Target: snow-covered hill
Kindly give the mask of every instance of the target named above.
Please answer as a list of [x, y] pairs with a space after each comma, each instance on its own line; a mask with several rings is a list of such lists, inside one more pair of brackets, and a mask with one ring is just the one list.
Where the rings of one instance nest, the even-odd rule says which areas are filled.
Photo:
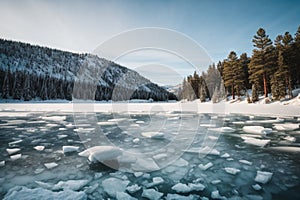
[[52, 49], [45, 47], [36, 46], [24, 43], [11, 41], [0, 39], [0, 98], [7, 99], [19, 99], [23, 100], [40, 99], [44, 100], [51, 99], [66, 99], [70, 100], [75, 97], [81, 99], [110, 100], [148, 99], [161, 100], [176, 99], [176, 96], [143, 77], [134, 71], [107, 60], [91, 54], [79, 54]]

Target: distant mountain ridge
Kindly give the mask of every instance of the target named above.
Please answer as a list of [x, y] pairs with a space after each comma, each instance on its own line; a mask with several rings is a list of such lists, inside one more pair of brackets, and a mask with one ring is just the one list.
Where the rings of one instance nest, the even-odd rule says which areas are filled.
[[24, 100], [39, 99], [43, 100], [56, 99], [63, 99], [72, 100], [73, 98], [80, 99], [107, 100], [112, 100], [119, 101], [133, 99], [152, 99], [156, 101], [175, 100], [176, 96], [168, 91], [140, 75], [135, 71], [119, 65], [113, 62], [91, 54], [80, 54], [32, 45], [25, 43], [0, 39], [0, 98], [5, 99], [15, 99]]

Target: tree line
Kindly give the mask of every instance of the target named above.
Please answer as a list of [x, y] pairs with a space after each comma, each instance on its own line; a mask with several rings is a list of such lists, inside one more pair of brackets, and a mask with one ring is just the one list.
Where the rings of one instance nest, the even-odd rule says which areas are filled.
[[[195, 72], [193, 76], [189, 76], [183, 80], [182, 88], [180, 98], [191, 100], [198, 98], [202, 101], [209, 97], [214, 103], [231, 95], [233, 99], [242, 96], [247, 96], [248, 102], [255, 102], [259, 100], [259, 94], [267, 98], [270, 93], [273, 100], [279, 100], [293, 97], [292, 90], [300, 87], [300, 26], [293, 37], [288, 31], [282, 35], [278, 35], [273, 42], [266, 33], [263, 28], [259, 28], [252, 40], [254, 48], [252, 52], [252, 56], [248, 57], [246, 53], [242, 53], [239, 57], [235, 51], [231, 51], [226, 59], [218, 62], [217, 67], [213, 65], [208, 68], [207, 72], [200, 76]], [[248, 93], [248, 89], [252, 89], [252, 93], [251, 98]]]

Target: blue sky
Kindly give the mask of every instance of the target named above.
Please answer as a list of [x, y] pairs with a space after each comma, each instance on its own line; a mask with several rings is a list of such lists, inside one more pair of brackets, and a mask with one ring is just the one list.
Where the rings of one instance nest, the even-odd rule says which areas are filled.
[[[195, 1], [187, 0], [178, 1], [174, 0], [154, 1], [138, 0], [92, 1], [76, 1], [67, 0], [63, 1], [55, 0], [50, 1], [8, 0], [0, 0], [0, 37], [16, 40], [77, 52], [91, 52], [100, 44], [113, 36], [125, 31], [132, 29], [146, 27], [160, 27], [174, 30], [189, 36], [205, 49], [214, 63], [226, 58], [230, 51], [234, 50], [239, 54], [245, 52], [250, 55], [253, 48], [251, 40], [258, 28], [263, 27], [272, 40], [279, 34], [283, 34], [287, 31], [294, 35], [300, 23], [300, 0], [254, 0], [250, 1], [240, 0], [201, 0]], [[138, 60], [131, 60], [134, 54], [118, 62], [132, 68], [138, 67], [138, 63], [132, 64]], [[183, 77], [195, 70], [180, 64], [173, 68], [178, 70], [180, 65], [183, 69], [178, 72]], [[141, 63], [140, 66], [149, 65], [149, 63]], [[163, 69], [161, 79], [169, 80], [167, 78], [163, 78]], [[208, 66], [201, 66], [202, 70]], [[164, 65], [169, 63], [158, 63]], [[148, 72], [152, 71], [150, 66]], [[171, 82], [175, 82], [173, 77]]]

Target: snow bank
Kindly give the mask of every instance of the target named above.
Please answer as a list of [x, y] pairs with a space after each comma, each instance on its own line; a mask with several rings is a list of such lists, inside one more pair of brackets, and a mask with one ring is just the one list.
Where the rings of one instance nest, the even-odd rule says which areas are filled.
[[26, 187], [22, 186], [17, 186], [15, 187], [10, 189], [6, 195], [5, 194], [4, 200], [17, 200], [15, 199], [29, 200], [36, 199], [55, 199], [74, 200], [85, 200], [87, 199], [87, 195], [83, 192], [75, 192], [70, 190], [66, 190], [58, 192], [53, 192], [49, 190], [41, 188], [30, 189]]

